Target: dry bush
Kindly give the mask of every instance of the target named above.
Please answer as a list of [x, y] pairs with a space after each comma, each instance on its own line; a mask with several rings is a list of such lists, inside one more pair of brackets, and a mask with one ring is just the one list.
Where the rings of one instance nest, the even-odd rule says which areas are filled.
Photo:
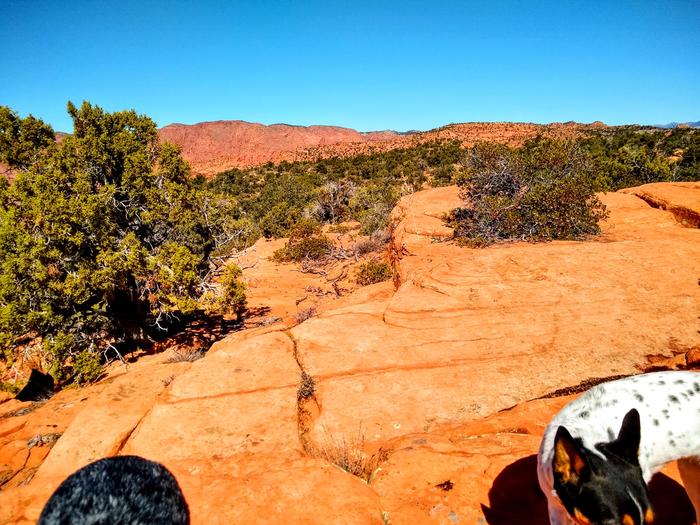
[[388, 459], [390, 451], [384, 448], [380, 448], [372, 454], [368, 454], [364, 451], [365, 445], [365, 437], [361, 432], [357, 437], [349, 440], [344, 436], [340, 438], [334, 438], [328, 437], [323, 443], [312, 445], [309, 451], [311, 456], [322, 459], [337, 466], [343, 470], [362, 479], [370, 484], [380, 465]]
[[280, 322], [283, 320], [281, 317], [275, 316], [269, 316], [264, 318], [258, 322], [257, 326], [269, 326], [276, 323]]
[[302, 370], [300, 384], [297, 393], [297, 400], [300, 401], [308, 399], [313, 397], [315, 393], [315, 381], [311, 375]]
[[373, 252], [378, 251], [385, 248], [386, 242], [380, 238], [376, 237], [371, 237], [359, 241], [353, 246], [352, 250], [357, 256], [361, 256]]
[[453, 210], [447, 217], [448, 222], [455, 230], [455, 236], [460, 243], [472, 247], [483, 247], [497, 242], [521, 240], [534, 241], [548, 241], [558, 239], [573, 240], [600, 233], [599, 222], [608, 216], [605, 207], [595, 194], [596, 184], [594, 164], [577, 143], [538, 139], [527, 142], [521, 149], [511, 149], [504, 145], [484, 143], [477, 144], [470, 152], [465, 173], [458, 180], [462, 195], [469, 206]]
[[35, 447], [40, 447], [44, 446], [53, 447], [54, 445], [62, 435], [61, 433], [49, 433], [47, 434], [39, 434], [35, 435], [27, 441], [27, 446], [30, 450]]
[[307, 308], [300, 310], [295, 314], [295, 320], [297, 324], [301, 323], [317, 314], [315, 305]]
[[346, 234], [355, 230], [359, 228], [358, 227], [345, 224], [335, 224], [337, 225], [332, 225], [328, 228], [328, 232], [331, 233], [342, 234]]
[[179, 348], [174, 351], [172, 356], [165, 362], [169, 363], [188, 362], [193, 362], [198, 360], [204, 357], [206, 353], [204, 350], [200, 349], [195, 350], [185, 349], [181, 349]]

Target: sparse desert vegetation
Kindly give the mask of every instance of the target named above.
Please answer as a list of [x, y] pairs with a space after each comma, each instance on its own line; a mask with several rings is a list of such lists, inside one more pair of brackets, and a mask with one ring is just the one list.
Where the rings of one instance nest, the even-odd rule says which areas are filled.
[[[424, 187], [460, 184], [466, 197], [479, 199], [479, 209], [468, 220], [464, 209], [452, 217], [460, 238], [465, 239], [465, 222], [481, 222], [483, 241], [473, 234], [471, 244], [488, 244], [487, 239], [522, 238], [534, 239], [571, 238], [596, 232], [594, 224], [603, 216], [596, 208], [594, 193], [654, 182], [696, 180], [700, 175], [700, 130], [689, 128], [666, 130], [639, 126], [583, 128], [566, 138], [542, 137], [526, 140], [524, 146], [512, 146], [495, 142], [479, 142], [471, 147], [463, 147], [458, 141], [450, 139], [434, 140], [403, 148], [340, 158], [327, 158], [312, 162], [284, 162], [245, 169], [229, 170], [201, 183], [212, 190], [235, 197], [250, 222], [261, 226], [258, 234], [270, 237], [289, 237], [295, 224], [307, 217], [326, 225], [349, 220], [360, 221], [362, 234], [375, 235], [387, 227], [389, 214], [400, 197]], [[485, 231], [489, 217], [495, 217], [500, 234]], [[500, 187], [484, 182], [492, 175], [498, 175]], [[589, 218], [584, 218], [579, 203], [584, 202]], [[308, 242], [316, 253], [320, 241]], [[566, 201], [555, 210], [555, 200], [562, 198]], [[565, 225], [567, 215], [578, 216]]]
[[[542, 525], [551, 522], [699, 525], [700, 503], [692, 490], [700, 408], [700, 53], [700, 0], [608, 2], [126, 2], [1, 2], [0, 7], [0, 332], [0, 525], [49, 524], [52, 507], [76, 522], [316, 525]], [[685, 457], [662, 467], [672, 452]]]
[[338, 467], [344, 471], [370, 483], [382, 463], [388, 459], [390, 451], [382, 448], [373, 453], [366, 453], [366, 438], [361, 432], [359, 435], [350, 439], [344, 436], [335, 438], [328, 436], [319, 443], [314, 445], [308, 452], [312, 457], [320, 458]]
[[537, 241], [561, 239], [578, 239], [600, 232], [598, 222], [607, 216], [605, 207], [595, 194], [596, 182], [593, 162], [577, 143], [541, 139], [526, 142], [522, 148], [512, 149], [505, 146], [485, 143], [475, 146], [469, 153], [464, 174], [458, 179], [461, 195], [467, 203], [466, 207], [455, 209], [448, 217], [448, 221], [455, 229], [455, 235], [459, 241], [472, 247], [483, 246], [506, 240], [522, 240]]
[[372, 259], [362, 264], [359, 268], [355, 277], [357, 283], [364, 286], [381, 282], [391, 279], [392, 275], [391, 269], [388, 263], [384, 261], [380, 261]]
[[213, 280], [218, 272], [210, 257], [246, 244], [248, 228], [234, 200], [194, 186], [188, 167], [173, 145], [158, 143], [155, 122], [132, 111], [109, 113], [86, 102], [80, 108], [68, 103], [68, 111], [74, 121], [74, 133], [57, 143], [45, 139], [54, 132], [32, 116], [22, 119], [6, 107], [1, 109], [0, 158], [18, 172], [12, 184], [0, 179], [0, 343], [4, 359], [14, 361], [19, 339], [38, 336], [43, 344], [43, 364], [59, 383], [89, 382], [100, 376], [102, 363], [149, 341], [205, 306], [199, 301], [206, 296], [207, 309], [240, 312], [244, 299], [238, 273], [228, 268], [221, 287]]
[[[448, 215], [458, 241], [475, 247], [505, 240], [579, 239], [597, 232], [606, 211], [594, 193], [643, 183], [697, 179], [700, 168], [700, 132], [689, 128], [666, 130], [639, 127], [587, 128], [571, 140], [536, 138], [519, 147], [483, 142], [467, 149], [454, 139], [427, 141], [409, 147], [352, 156], [230, 170], [210, 179], [192, 178], [176, 147], [158, 143], [154, 122], [132, 111], [109, 113], [87, 103], [80, 108], [68, 105], [76, 130], [56, 144], [51, 128], [32, 116], [21, 118], [7, 107], [1, 110], [0, 160], [17, 172], [13, 183], [0, 178], [0, 204], [3, 279], [0, 283], [0, 338], [5, 358], [11, 362], [20, 338], [41, 337], [44, 364], [60, 382], [88, 382], [100, 375], [101, 365], [183, 322], [194, 312], [241, 317], [245, 309], [245, 286], [236, 265], [221, 264], [231, 252], [249, 246], [258, 236], [290, 238], [275, 255], [276, 260], [320, 264], [339, 253], [322, 225], [337, 227], [346, 220], [359, 221], [361, 233], [370, 237], [355, 244], [355, 257], [379, 249], [387, 236], [389, 214], [400, 197], [424, 187], [458, 183], [467, 204]], [[389, 277], [385, 269], [370, 262], [358, 273], [358, 282], [367, 283]]]

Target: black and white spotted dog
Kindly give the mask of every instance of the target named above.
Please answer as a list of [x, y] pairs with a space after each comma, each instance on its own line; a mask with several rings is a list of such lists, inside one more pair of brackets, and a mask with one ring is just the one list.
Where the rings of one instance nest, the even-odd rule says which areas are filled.
[[53, 494], [42, 511], [37, 525], [189, 525], [189, 509], [179, 486], [172, 474], [163, 465], [135, 456], [117, 456], [96, 461], [77, 471], [66, 479]]
[[639, 525], [654, 523], [654, 513], [649, 500], [647, 485], [653, 475], [667, 463], [677, 460], [684, 485], [700, 520], [700, 373], [687, 371], [644, 374], [598, 385], [564, 407], [553, 419], [545, 430], [538, 457], [538, 476], [540, 485], [548, 500], [549, 518], [552, 525]]

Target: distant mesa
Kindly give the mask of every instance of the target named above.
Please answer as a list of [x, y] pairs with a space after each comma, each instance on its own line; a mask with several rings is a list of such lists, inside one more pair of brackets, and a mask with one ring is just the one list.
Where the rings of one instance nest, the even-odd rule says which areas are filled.
[[452, 124], [424, 132], [418, 131], [397, 132], [393, 130], [361, 132], [345, 127], [321, 125], [301, 126], [285, 124], [266, 125], [236, 120], [197, 123], [192, 125], [172, 124], [159, 129], [160, 140], [172, 142], [180, 146], [184, 158], [190, 163], [193, 173], [211, 176], [233, 168], [246, 168], [271, 162], [314, 161], [323, 158], [351, 156], [393, 150], [435, 140], [458, 140], [465, 148], [479, 141], [495, 141], [513, 146], [522, 144], [526, 140], [540, 134], [558, 138], [573, 138], [589, 127], [604, 128], [603, 122], [595, 122], [589, 126], [573, 122], [542, 125], [530, 123], [486, 123], [480, 122]]
[[[234, 168], [242, 169], [269, 163], [304, 161], [315, 161], [326, 158], [344, 157], [383, 152], [437, 140], [456, 140], [464, 147], [469, 147], [480, 141], [493, 141], [516, 147], [539, 134], [552, 138], [569, 139], [577, 137], [587, 129], [599, 129], [607, 127], [602, 121], [596, 121], [590, 124], [582, 124], [573, 121], [547, 124], [500, 122], [482, 122], [454, 123], [426, 131], [411, 130], [402, 132], [391, 130], [362, 132], [346, 127], [323, 125], [300, 126], [281, 123], [267, 125], [239, 120], [220, 120], [193, 124], [173, 123], [158, 130], [160, 140], [174, 143], [180, 147], [183, 156], [190, 164], [193, 174], [209, 177]], [[0, 176], [12, 180], [17, 174], [7, 166], [0, 164]], [[59, 143], [69, 134], [57, 131], [56, 139]], [[700, 121], [688, 124], [700, 128]], [[679, 124], [674, 123], [663, 127], [674, 127]]]
[[677, 128], [700, 128], [700, 121], [693, 122], [681, 122], [683, 123], [676, 122], [672, 122], [667, 124], [657, 125], [655, 127], [670, 129]]
[[341, 127], [316, 125], [308, 126], [297, 126], [285, 124], [266, 125], [235, 120], [227, 121], [205, 122], [191, 125], [173, 124], [159, 129], [160, 139], [178, 144], [181, 148], [184, 158], [189, 161], [195, 173], [211, 175], [236, 167], [247, 167], [271, 162], [290, 161], [297, 160], [296, 152], [311, 148], [317, 148], [333, 144], [352, 143], [366, 143], [391, 140], [397, 137], [396, 133], [388, 131], [361, 133], [355, 130]]

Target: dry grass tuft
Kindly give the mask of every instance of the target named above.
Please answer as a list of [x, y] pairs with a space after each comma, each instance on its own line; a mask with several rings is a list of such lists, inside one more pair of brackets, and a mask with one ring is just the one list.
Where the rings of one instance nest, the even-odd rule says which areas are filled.
[[316, 315], [316, 309], [315, 305], [307, 308], [300, 310], [295, 314], [295, 320], [297, 324], [299, 324], [312, 317]]
[[188, 362], [193, 362], [198, 360], [204, 357], [206, 353], [205, 351], [200, 349], [194, 350], [184, 350], [179, 348], [174, 351], [172, 356], [165, 362], [169, 363]]
[[386, 242], [384, 239], [376, 237], [371, 237], [359, 241], [352, 247], [352, 251], [358, 256], [364, 255], [368, 253], [375, 252], [386, 248]]
[[52, 447], [61, 436], [61, 433], [50, 433], [46, 434], [38, 434], [34, 436], [27, 441], [27, 446], [30, 450], [35, 447], [40, 447], [45, 446]]
[[367, 483], [371, 482], [380, 465], [388, 459], [391, 450], [380, 448], [370, 455], [364, 451], [365, 445], [365, 435], [361, 434], [356, 438], [349, 440], [344, 436], [340, 438], [329, 438], [320, 444], [314, 444], [309, 452], [312, 457], [323, 459], [337, 466], [343, 470], [362, 479]]

